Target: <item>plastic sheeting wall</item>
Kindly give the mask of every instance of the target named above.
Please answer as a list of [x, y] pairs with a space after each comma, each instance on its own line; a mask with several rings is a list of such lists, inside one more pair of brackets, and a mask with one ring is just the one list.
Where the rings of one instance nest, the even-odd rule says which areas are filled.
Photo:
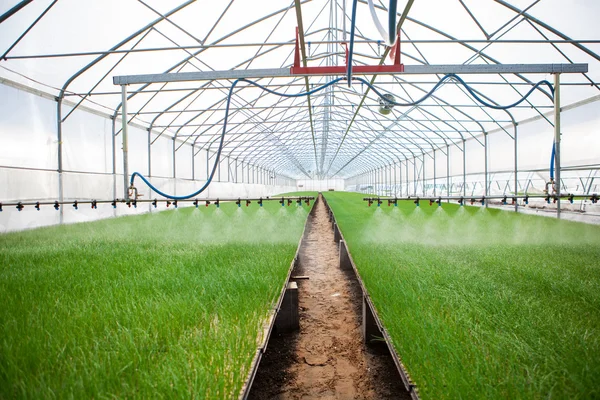
[[[486, 152], [484, 135], [474, 139], [469, 139], [464, 143], [465, 159], [463, 163], [463, 148], [461, 144], [443, 149], [450, 159], [440, 150], [436, 150], [435, 185], [434, 180], [433, 153], [425, 154], [398, 164], [380, 168], [346, 180], [346, 189], [379, 195], [418, 196], [426, 197], [436, 195], [460, 195], [464, 192], [468, 196], [485, 194], [485, 158]], [[564, 193], [587, 194], [600, 192], [600, 96], [576, 105], [564, 107], [561, 116], [561, 188]], [[539, 119], [534, 121], [520, 123], [517, 127], [518, 193], [541, 193], [550, 177], [549, 170], [552, 146], [554, 139], [554, 128], [545, 120]], [[513, 139], [514, 131], [512, 125], [504, 130], [487, 134], [487, 144], [488, 194], [514, 193], [515, 180], [514, 169], [515, 143]], [[397, 168], [396, 175], [389, 173]], [[450, 176], [446, 173], [448, 162]], [[552, 122], [553, 116], [549, 114], [548, 119]]]
[[[0, 83], [0, 183], [0, 203], [20, 201], [54, 201], [60, 198], [60, 179], [62, 179], [62, 195], [65, 200], [110, 200], [123, 197], [124, 188], [122, 146], [122, 137], [120, 133], [115, 138], [115, 175], [113, 171], [113, 120], [79, 109], [73, 112], [62, 125], [63, 173], [58, 173], [57, 103], [41, 93], [35, 94]], [[174, 172], [172, 137], [149, 134], [146, 130], [130, 125], [128, 131], [129, 157], [129, 171], [148, 175], [148, 141], [157, 139], [151, 147], [151, 182], [168, 193], [185, 194], [196, 191], [207, 178], [206, 151], [195, 148], [194, 167], [192, 172], [192, 146], [186, 143], [176, 151]], [[71, 204], [66, 204], [58, 212], [51, 206], [42, 206], [39, 212], [32, 205], [19, 212], [15, 207], [4, 206], [0, 216], [0, 232], [11, 231], [56, 224], [89, 221], [104, 218], [153, 211], [152, 205], [140, 203], [136, 209], [120, 203], [115, 210], [110, 204], [99, 204], [97, 211], [82, 203], [77, 211]], [[261, 179], [261, 183], [255, 183], [256, 167], [249, 184], [247, 178], [248, 164], [238, 163], [238, 184], [229, 179], [235, 176], [235, 162], [226, 158], [221, 163], [220, 179], [212, 184], [199, 198], [263, 197], [295, 190], [295, 181], [282, 177]], [[145, 199], [158, 197], [138, 181], [138, 188]], [[165, 201], [159, 203], [158, 210], [166, 209]], [[122, 124], [117, 120], [117, 132]], [[228, 172], [228, 163], [234, 171]]]

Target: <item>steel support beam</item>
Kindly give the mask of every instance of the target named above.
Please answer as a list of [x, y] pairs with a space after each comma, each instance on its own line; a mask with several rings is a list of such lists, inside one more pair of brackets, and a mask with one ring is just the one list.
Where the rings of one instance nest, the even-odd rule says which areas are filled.
[[560, 199], [561, 193], [561, 174], [560, 151], [561, 131], [560, 87], [560, 74], [556, 73], [554, 76], [554, 86], [555, 90], [554, 95], [554, 113], [555, 157], [555, 182], [557, 201], [557, 218], [560, 219], [561, 215], [561, 203]]
[[[507, 64], [465, 65], [406, 65], [403, 73], [375, 72], [366, 73], [363, 75], [408, 75], [441, 74], [522, 74], [526, 73], [537, 74], [576, 73], [588, 73], [588, 64], [581, 64]], [[282, 78], [300, 76], [311, 76], [308, 74], [292, 75], [289, 68], [275, 68], [272, 69], [234, 70], [218, 71], [203, 71], [179, 73], [167, 73], [136, 75], [114, 76], [112, 81], [116, 85], [143, 84], [175, 82], [198, 81], [212, 80], [235, 79]], [[340, 74], [324, 74], [319, 76], [332, 75], [342, 75]], [[353, 75], [360, 75], [359, 70]]]

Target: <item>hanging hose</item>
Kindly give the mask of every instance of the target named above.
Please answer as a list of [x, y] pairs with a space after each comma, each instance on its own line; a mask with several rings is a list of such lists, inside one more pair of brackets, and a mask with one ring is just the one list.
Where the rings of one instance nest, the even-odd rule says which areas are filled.
[[188, 195], [180, 196], [170, 195], [161, 191], [149, 182], [148, 179], [138, 172], [134, 172], [131, 176], [130, 181], [130, 190], [135, 189], [134, 182], [136, 177], [139, 177], [151, 190], [164, 197], [176, 200], [183, 200], [191, 198], [200, 194], [209, 186], [217, 170], [220, 161], [220, 157], [223, 147], [225, 135], [226, 132], [232, 94], [234, 89], [239, 82], [244, 82], [260, 88], [269, 93], [288, 98], [307, 96], [324, 89], [344, 79], [345, 78], [337, 78], [321, 86], [306, 92], [295, 94], [289, 94], [277, 92], [267, 88], [253, 81], [241, 78], [234, 81], [229, 91], [226, 104], [224, 123], [218, 148], [212, 170], [205, 184], [197, 191]]
[[372, 19], [383, 40], [387, 46], [393, 46], [396, 40], [396, 24], [397, 4], [397, 0], [390, 0], [389, 4], [388, 13], [388, 28], [387, 32], [377, 17], [373, 0], [368, 0], [368, 4]]
[[433, 94], [446, 80], [454, 80], [460, 83], [470, 93], [473, 98], [486, 107], [498, 110], [506, 110], [517, 106], [528, 98], [536, 89], [542, 85], [547, 85], [550, 89], [553, 97], [554, 93], [554, 89], [548, 80], [543, 80], [537, 83], [518, 101], [509, 105], [504, 106], [500, 106], [489, 103], [477, 95], [473, 89], [461, 78], [455, 74], [447, 74], [426, 94], [421, 98], [413, 102], [401, 103], [396, 102], [384, 97], [384, 95], [373, 85], [368, 81], [362, 78], [352, 78], [365, 84], [381, 98], [385, 100], [386, 102], [395, 106], [400, 106], [405, 107], [418, 105], [433, 95]]
[[554, 181], [554, 173], [555, 157], [556, 147], [555, 143], [553, 143], [551, 156], [550, 165], [550, 180], [553, 181]]
[[353, 5], [351, 18], [351, 22], [350, 41], [348, 54], [347, 65], [347, 79], [348, 87], [351, 87], [352, 79], [352, 65], [354, 45], [355, 28], [356, 16], [356, 12], [358, 0], [353, 0]]
[[[191, 198], [200, 194], [209, 186], [217, 170], [224, 142], [229, 114], [231, 99], [234, 89], [239, 82], [244, 82], [248, 84], [259, 88], [269, 93], [282, 97], [292, 98], [308, 96], [324, 89], [346, 79], [346, 77], [340, 77], [309, 91], [295, 94], [290, 94], [278, 92], [270, 89], [256, 82], [243, 78], [234, 81], [228, 93], [223, 127], [218, 148], [212, 170], [205, 184], [197, 191], [188, 195], [180, 196], [170, 195], [161, 191], [149, 182], [148, 179], [138, 172], [134, 172], [131, 176], [130, 183], [130, 189], [137, 193], [134, 184], [135, 178], [139, 177], [151, 190], [164, 197], [175, 200], [183, 200]], [[518, 101], [506, 106], [499, 106], [488, 103], [476, 94], [470, 86], [461, 78], [455, 74], [448, 74], [441, 79], [430, 91], [417, 101], [406, 103], [398, 103], [387, 98], [373, 85], [363, 78], [351, 78], [354, 80], [364, 83], [374, 91], [379, 97], [396, 106], [412, 106], [417, 105], [429, 98], [447, 80], [454, 80], [462, 84], [475, 100], [487, 107], [499, 110], [505, 110], [516, 106], [525, 100], [536, 89], [540, 86], [546, 84], [554, 95], [554, 89], [548, 81], [544, 80], [537, 83]], [[553, 178], [554, 160], [554, 153], [555, 149], [553, 146], [553, 155], [551, 163], [551, 175]]]

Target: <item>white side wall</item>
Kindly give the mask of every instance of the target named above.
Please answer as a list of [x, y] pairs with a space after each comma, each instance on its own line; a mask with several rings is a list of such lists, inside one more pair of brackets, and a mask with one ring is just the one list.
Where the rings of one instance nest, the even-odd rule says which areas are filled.
[[[113, 148], [113, 121], [109, 118], [80, 109], [72, 113], [62, 125], [63, 172], [58, 171], [57, 103], [48, 95], [18, 88], [0, 83], [0, 181], [0, 203], [47, 201], [63, 200], [110, 200], [124, 197], [122, 134], [117, 134]], [[150, 153], [151, 182], [166, 193], [179, 195], [192, 193], [202, 186], [207, 177], [206, 152], [185, 144], [177, 150], [174, 163], [172, 138], [151, 133], [141, 127], [130, 125], [128, 130], [129, 172], [138, 172], [148, 176], [148, 140], [155, 140]], [[71, 204], [64, 205], [59, 212], [47, 204], [38, 211], [31, 205], [19, 212], [14, 206], [3, 206], [0, 215], [0, 232], [19, 230], [62, 223], [71, 223], [152, 211], [151, 205], [140, 203], [137, 208], [129, 208], [121, 203], [115, 210], [110, 204], [100, 204], [95, 211], [88, 205], [80, 205], [77, 211]], [[238, 179], [235, 183], [235, 161], [223, 157], [220, 174], [199, 198], [212, 198], [263, 197], [296, 190], [295, 181], [281, 176], [271, 179], [272, 184], [248, 182], [247, 165], [238, 163]], [[138, 179], [136, 186], [145, 199], [162, 198], [151, 191]], [[63, 119], [71, 108], [66, 104], [63, 108]], [[166, 208], [164, 201], [159, 204], [158, 210]], [[116, 120], [117, 131], [121, 126], [121, 120]], [[182, 143], [176, 142], [178, 148]]]

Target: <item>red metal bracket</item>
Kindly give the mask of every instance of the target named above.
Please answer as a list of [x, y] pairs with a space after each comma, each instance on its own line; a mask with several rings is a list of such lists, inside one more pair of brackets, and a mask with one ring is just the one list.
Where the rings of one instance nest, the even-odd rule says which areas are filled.
[[[300, 54], [299, 31], [296, 26], [296, 40], [294, 58], [294, 63], [290, 70], [291, 75], [313, 75], [317, 76], [330, 75], [346, 75], [348, 67], [348, 59], [349, 51], [346, 43], [341, 43], [345, 48], [346, 57], [345, 66], [330, 66], [304, 67], [300, 66]], [[404, 72], [404, 65], [400, 63], [400, 36], [399, 33], [396, 42], [391, 49], [390, 58], [394, 62], [393, 65], [359, 66], [353, 66], [352, 71], [355, 73], [365, 74], [376, 73], [399, 73]]]

